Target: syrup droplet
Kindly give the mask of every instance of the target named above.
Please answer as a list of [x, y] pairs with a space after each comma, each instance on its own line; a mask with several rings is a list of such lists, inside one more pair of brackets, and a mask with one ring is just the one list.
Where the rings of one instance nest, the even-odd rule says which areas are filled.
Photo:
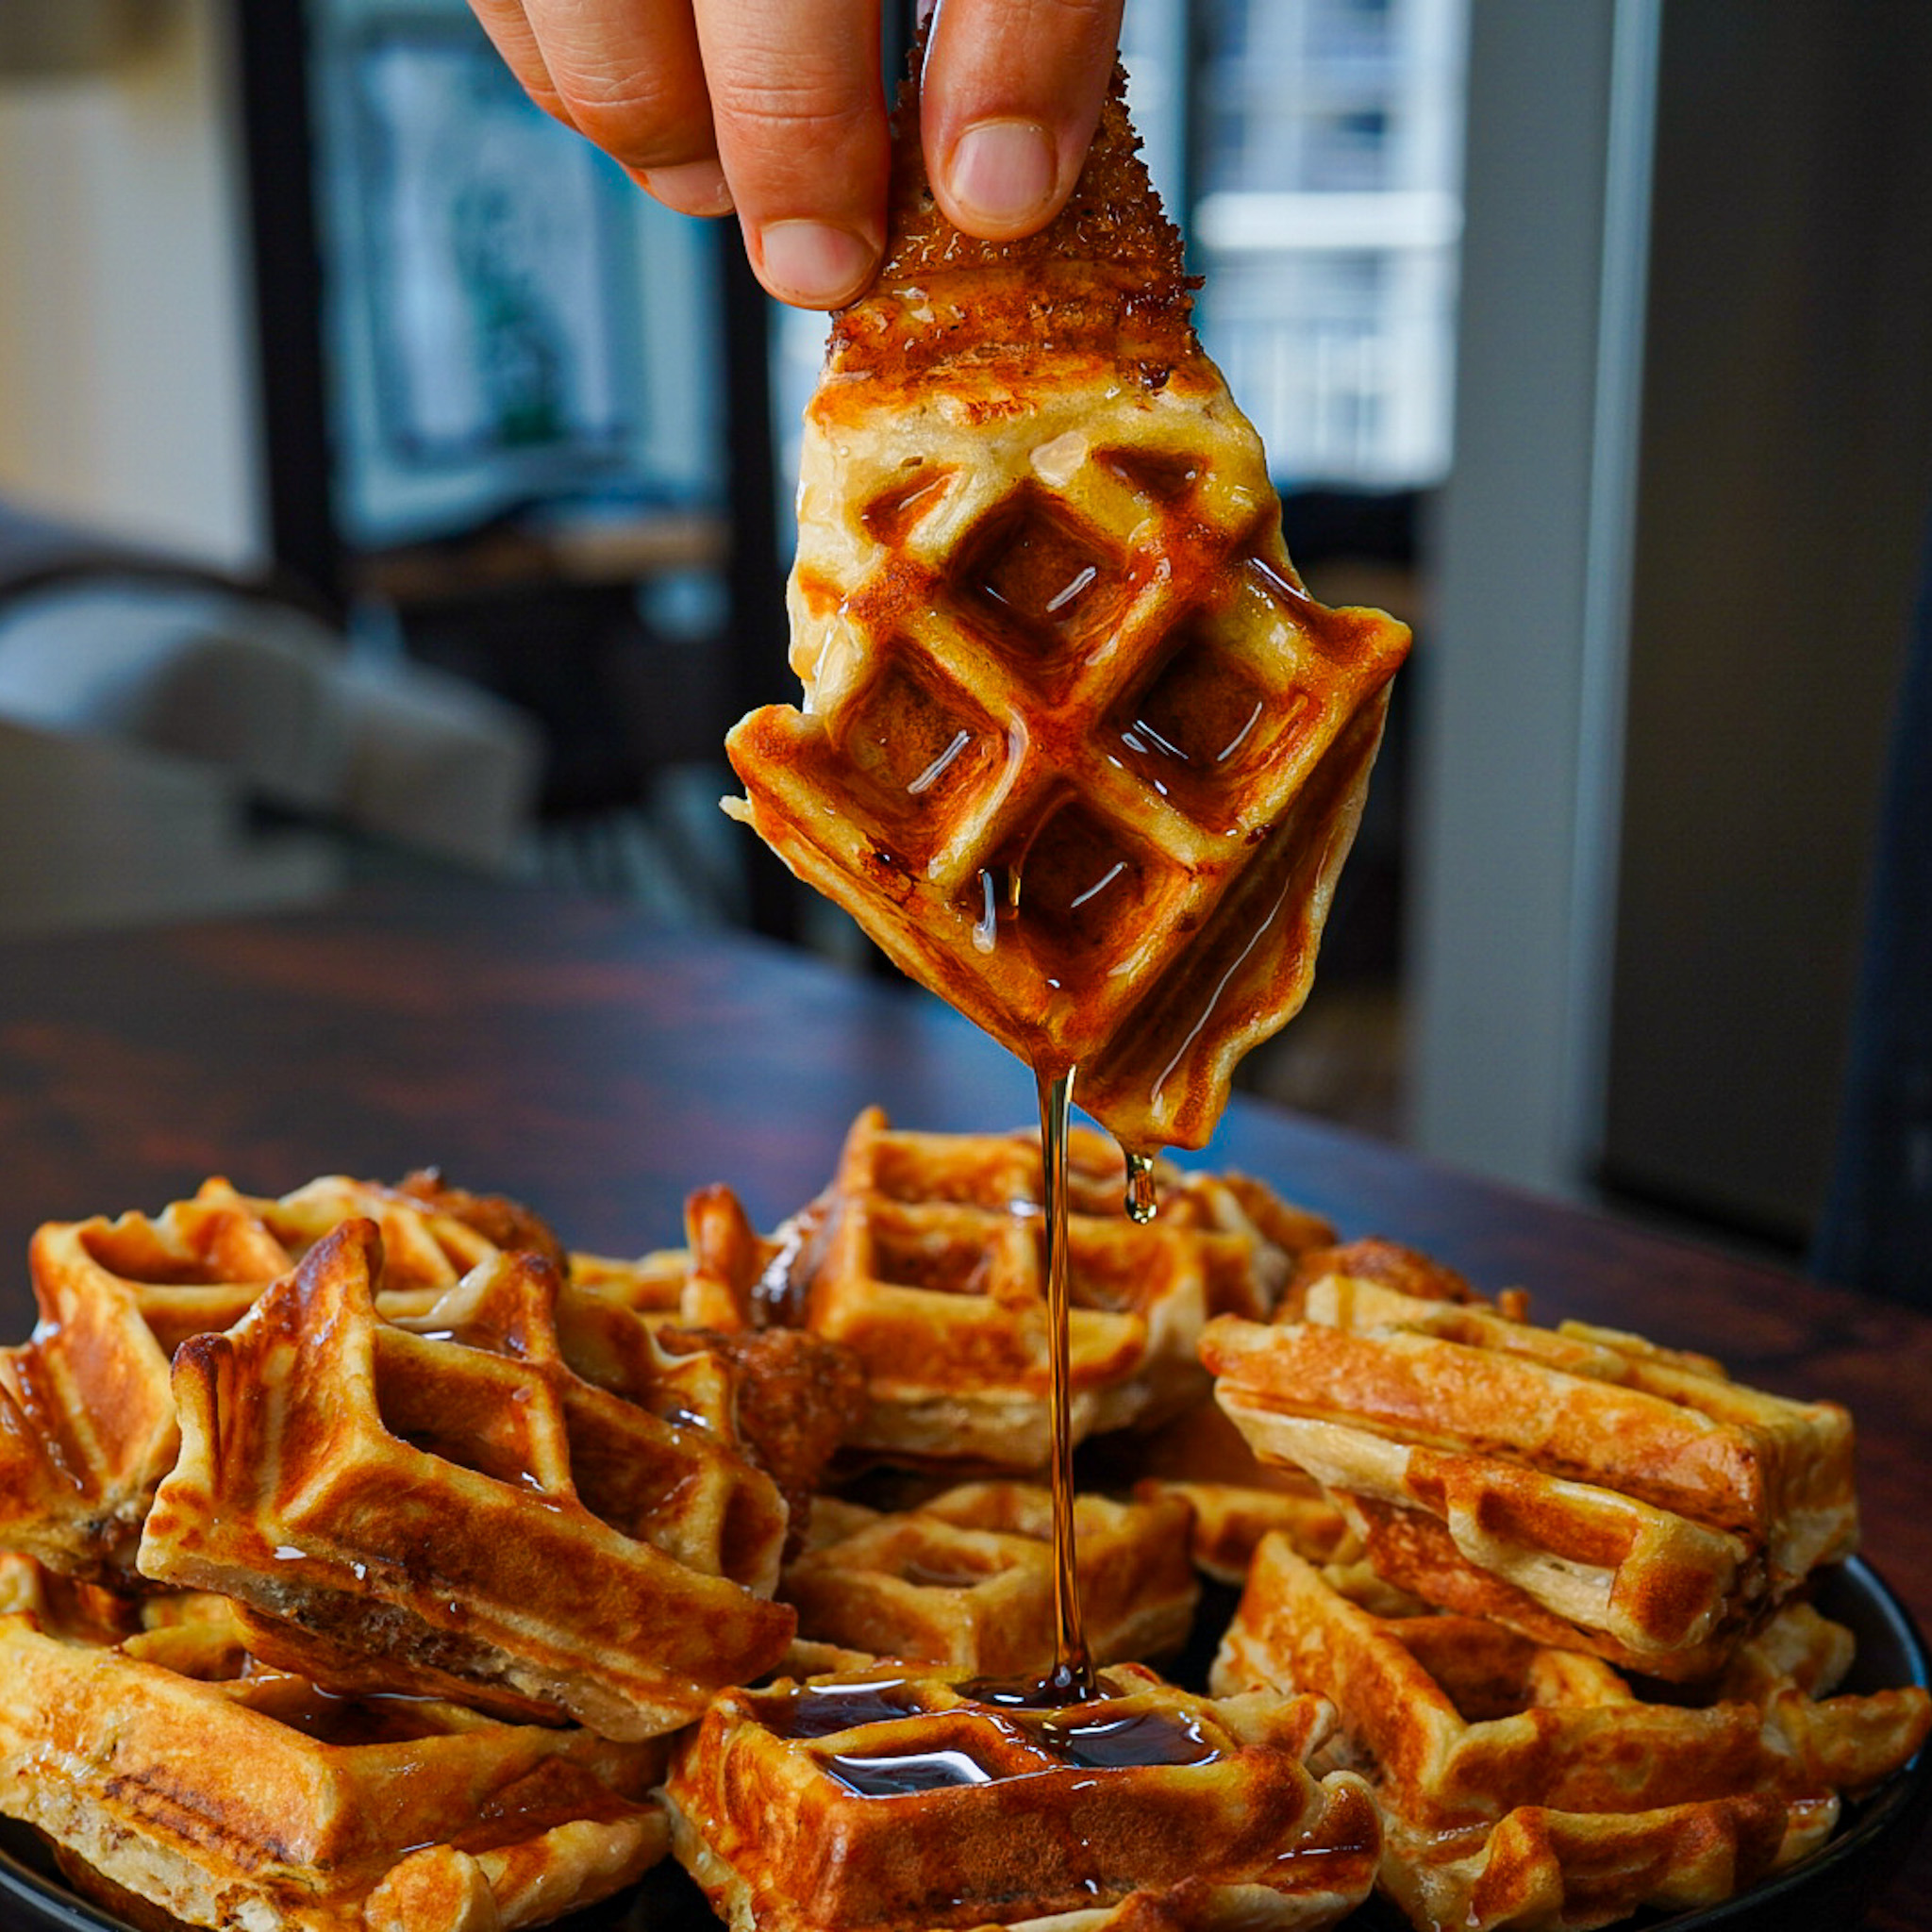
[[975, 950], [983, 954], [993, 952], [996, 943], [998, 908], [994, 874], [991, 870], [982, 868], [978, 874], [983, 895], [983, 909], [974, 927], [973, 940]]
[[1125, 1156], [1127, 1184], [1124, 1208], [1131, 1220], [1141, 1225], [1151, 1224], [1159, 1211], [1152, 1156], [1140, 1153], [1130, 1153]]
[[1022, 868], [1018, 863], [999, 868], [981, 867], [977, 875], [982, 900], [981, 910], [974, 927], [973, 939], [975, 949], [983, 954], [995, 950], [1001, 915], [1016, 916], [1020, 904], [1022, 886]]

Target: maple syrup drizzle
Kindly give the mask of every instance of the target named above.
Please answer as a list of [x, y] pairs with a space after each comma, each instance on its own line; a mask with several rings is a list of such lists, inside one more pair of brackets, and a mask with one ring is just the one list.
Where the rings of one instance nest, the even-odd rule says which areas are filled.
[[1129, 1152], [1125, 1154], [1126, 1175], [1125, 1212], [1136, 1224], [1144, 1225], [1151, 1224], [1158, 1213], [1158, 1204], [1154, 1171], [1154, 1157], [1146, 1154]]
[[1076, 1701], [1094, 1695], [1093, 1665], [1085, 1641], [1079, 1595], [1074, 1535], [1068, 1262], [1068, 1151], [1074, 1068], [1055, 1074], [1036, 1067], [1041, 1131], [1042, 1195], [1051, 1376], [1051, 1490], [1054, 1522], [1056, 1641], [1054, 1669], [1041, 1690], [1060, 1698]]

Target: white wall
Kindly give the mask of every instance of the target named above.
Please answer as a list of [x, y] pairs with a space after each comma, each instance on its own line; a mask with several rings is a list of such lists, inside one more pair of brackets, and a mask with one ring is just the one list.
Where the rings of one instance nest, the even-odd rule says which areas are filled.
[[106, 73], [60, 78], [0, 75], [0, 494], [30, 508], [84, 520], [111, 532], [237, 567], [261, 561], [266, 543], [254, 442], [254, 365], [248, 311], [242, 179], [230, 113], [225, 0], [176, 0], [156, 44]]
[[1621, 757], [1657, 0], [1482, 0], [1472, 11], [1455, 461], [1441, 499], [1432, 622], [1407, 675], [1416, 702], [1418, 788], [1411, 972], [1415, 1001], [1412, 1140], [1424, 1152], [1529, 1188], [1584, 1192], [1601, 1133]]

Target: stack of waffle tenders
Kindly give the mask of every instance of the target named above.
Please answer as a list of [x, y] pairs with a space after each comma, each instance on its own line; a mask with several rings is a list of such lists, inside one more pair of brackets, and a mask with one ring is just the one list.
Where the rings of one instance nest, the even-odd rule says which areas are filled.
[[[1123, 1162], [1098, 1137], [1075, 1136], [1072, 1206], [1106, 1260], [1088, 1313], [1140, 1325], [1090, 1409], [1075, 1524], [1083, 1607], [1105, 1701], [1046, 1711], [1017, 1701], [1052, 1663], [1050, 1502], [1042, 1486], [986, 1470], [990, 1424], [879, 1439], [910, 1366], [967, 1418], [1041, 1399], [1037, 1259], [1006, 1285], [1006, 1256], [1039, 1238], [1036, 1139], [903, 1133], [871, 1111], [857, 1121], [826, 1191], [768, 1235], [723, 1186], [691, 1195], [682, 1247], [626, 1259], [574, 1253], [520, 1209], [419, 1176], [394, 1188], [332, 1176], [274, 1200], [214, 1182], [158, 1215], [47, 1227], [33, 1244], [43, 1322], [3, 1369], [8, 1557], [0, 1558], [0, 1807], [54, 1838], [74, 1881], [131, 1920], [326, 1928], [535, 1924], [630, 1883], [669, 1843], [740, 1930], [830, 1924], [968, 1928], [1057, 1916], [1084, 1927], [1330, 1923], [1375, 1883], [1421, 1927], [1584, 1928], [1639, 1907], [1720, 1898], [1820, 1842], [1839, 1805], [1908, 1758], [1932, 1721], [1922, 1692], [1834, 1697], [1850, 1640], [1805, 1608], [1803, 1574], [1852, 1537], [1839, 1417], [1722, 1384], [1714, 1365], [1592, 1330], [1531, 1328], [1520, 1293], [1487, 1301], [1446, 1268], [1383, 1242], [1334, 1247], [1330, 1225], [1244, 1177], [1158, 1170], [1162, 1218], [1142, 1228], [1122, 1215]], [[1526, 1365], [1631, 1395], [1723, 1387], [1724, 1414], [1673, 1403], [1708, 1459], [1770, 1417], [1759, 1565], [1780, 1596], [1681, 1630], [1699, 1680], [1655, 1703], [1621, 1676], [1594, 1630], [1522, 1606], [1468, 1563], [1430, 1605], [1364, 1496], [1273, 1461], [1250, 1413], [1267, 1349], [1300, 1359], [1309, 1327], [1354, 1341], [1393, 1332], [1470, 1352], [1469, 1398]], [[62, 1339], [108, 1330], [137, 1363], [111, 1491], [72, 1445], [108, 1438], [120, 1380], [64, 1373], [92, 1356]], [[1205, 1701], [1144, 1668], [1212, 1650], [1195, 1570], [1243, 1591]], [[935, 1274], [895, 1285], [884, 1254], [924, 1256]], [[1024, 1351], [960, 1345], [1004, 1321]], [[853, 1320], [879, 1291], [892, 1321]]]
[[[771, 1596], [791, 1512], [737, 1421], [749, 1408], [802, 1489], [841, 1430], [823, 1411], [854, 1399], [858, 1371], [831, 1345], [795, 1335], [735, 1357], [702, 1324], [734, 1318], [719, 1298], [741, 1230], [694, 1198], [685, 1250], [627, 1272], [574, 1257], [515, 1203], [460, 1193], [425, 1174], [392, 1188], [330, 1175], [278, 1199], [245, 1196], [219, 1179], [160, 1213], [42, 1227], [31, 1249], [42, 1323], [0, 1361], [0, 1808], [47, 1834], [75, 1883], [139, 1924], [429, 1929], [542, 1923], [626, 1886], [664, 1853], [662, 1736], [697, 1715], [716, 1690], [778, 1663], [796, 1619]], [[639, 1295], [638, 1274], [688, 1291]]]
[[[854, 1351], [867, 1371], [866, 1410], [848, 1440], [853, 1449], [891, 1457], [1033, 1472], [1048, 1457], [1050, 1370], [1039, 1141], [1035, 1135], [958, 1136], [893, 1130], [876, 1108], [854, 1122], [830, 1189], [799, 1216], [772, 1283], [790, 1318]], [[1329, 1224], [1246, 1177], [1185, 1174], [1162, 1162], [1155, 1171], [1163, 1207], [1155, 1224], [1138, 1226], [1121, 1212], [1126, 1175], [1119, 1149], [1092, 1131], [1074, 1130], [1069, 1149], [1070, 1412], [1074, 1439], [1156, 1422], [1198, 1401], [1208, 1387], [1196, 1348], [1207, 1321], [1222, 1313], [1261, 1318], [1274, 1307], [1300, 1251], [1331, 1239]]]
[[1242, 1052], [1281, 1026], [1306, 998], [1335, 879], [1353, 838], [1407, 630], [1377, 611], [1326, 609], [1310, 598], [1288, 558], [1261, 444], [1192, 335], [1181, 241], [1150, 188], [1116, 83], [1081, 178], [1063, 214], [1040, 237], [985, 244], [952, 229], [925, 188], [915, 113], [900, 117], [886, 263], [875, 285], [835, 320], [824, 374], [806, 414], [790, 654], [805, 703], [753, 711], [726, 740], [746, 799], [728, 802], [800, 876], [848, 910], [888, 955], [1031, 1064], [1058, 1073], [1077, 1064], [1080, 1104], [1133, 1149], [1205, 1145]]
[[1160, 1926], [1313, 1927], [1333, 1924], [1365, 1898], [1374, 1874], [1380, 1833], [1365, 1787], [1349, 1772], [1312, 1777], [1302, 1760], [1322, 1739], [1333, 1715], [1324, 1701], [1267, 1695], [1215, 1701], [1187, 1695], [1134, 1665], [1103, 1672], [1095, 1699], [1050, 1709], [970, 1697], [948, 1674], [858, 1673], [726, 1693], [680, 1749], [666, 1789], [676, 1854], [733, 1927], [782, 1932], [1048, 1924], [1074, 1932]]
[[1850, 1417], [1837, 1405], [1792, 1402], [1734, 1384], [1715, 1362], [1575, 1323], [1545, 1329], [1492, 1305], [1440, 1298], [1354, 1272], [1344, 1248], [1298, 1283], [1273, 1324], [1219, 1320], [1205, 1332], [1202, 1356], [1217, 1375], [1217, 1398], [1262, 1459], [1312, 1473], [1344, 1509], [1379, 1574], [1443, 1607], [1493, 1617], [1541, 1641], [1593, 1651], [1618, 1665], [1671, 1679], [1705, 1678], [1820, 1565], [1850, 1552], [1857, 1540]]
[[1929, 1719], [1923, 1691], [1830, 1696], [1851, 1657], [1850, 1634], [1798, 1603], [1737, 1650], [1699, 1704], [1646, 1701], [1600, 1657], [1543, 1646], [1499, 1624], [1411, 1603], [1378, 1609], [1359, 1601], [1361, 1574], [1318, 1570], [1276, 1536], [1264, 1541], [1215, 1664], [1211, 1683], [1223, 1695], [1259, 1684], [1328, 1697], [1341, 1714], [1341, 1732], [1318, 1760], [1350, 1764], [1370, 1775], [1386, 1830], [1380, 1884], [1423, 1932], [1600, 1926], [1645, 1907], [1679, 1911], [1717, 1904], [1823, 1844], [1838, 1821], [1840, 1790], [1863, 1791], [1905, 1762], [1924, 1742]]

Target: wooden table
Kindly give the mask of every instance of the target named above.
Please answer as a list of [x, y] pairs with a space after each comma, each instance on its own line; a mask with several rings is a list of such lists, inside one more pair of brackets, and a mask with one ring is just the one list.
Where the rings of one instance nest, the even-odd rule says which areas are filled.
[[[24, 1247], [39, 1221], [158, 1208], [220, 1172], [249, 1191], [281, 1192], [325, 1171], [387, 1177], [430, 1163], [462, 1185], [520, 1194], [578, 1247], [622, 1254], [678, 1243], [683, 1195], [699, 1184], [728, 1180], [768, 1225], [824, 1185], [852, 1114], [875, 1100], [901, 1124], [941, 1129], [999, 1128], [1030, 1121], [1034, 1094], [1027, 1072], [958, 1017], [920, 994], [741, 937], [672, 934], [601, 903], [441, 883], [372, 888], [320, 910], [180, 927], [68, 936], [0, 946], [0, 1341], [21, 1339], [32, 1319]], [[1525, 1284], [1542, 1319], [1574, 1315], [1720, 1356], [1740, 1378], [1795, 1396], [1838, 1398], [1857, 1417], [1867, 1555], [1924, 1624], [1932, 1611], [1932, 1319], [1502, 1190], [1255, 1104], [1236, 1104], [1207, 1158], [1257, 1174], [1356, 1234], [1381, 1233], [1430, 1250], [1487, 1287]], [[1874, 1915], [1878, 1925], [1932, 1932], [1932, 1840]]]

